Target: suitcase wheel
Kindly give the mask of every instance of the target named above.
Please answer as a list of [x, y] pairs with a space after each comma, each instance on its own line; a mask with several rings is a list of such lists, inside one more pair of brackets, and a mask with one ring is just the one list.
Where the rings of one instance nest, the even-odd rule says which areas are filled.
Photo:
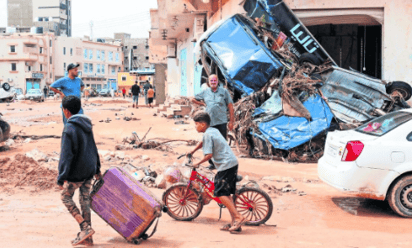
[[135, 239], [131, 242], [136, 245], [142, 244], [140, 243], [143, 242], [139, 239]]

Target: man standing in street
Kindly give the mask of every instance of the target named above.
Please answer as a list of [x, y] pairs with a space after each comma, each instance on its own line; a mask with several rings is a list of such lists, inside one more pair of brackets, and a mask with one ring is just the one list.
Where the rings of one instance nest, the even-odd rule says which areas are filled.
[[[202, 106], [206, 106], [206, 112], [210, 115], [211, 119], [210, 126], [218, 129], [224, 138], [227, 139], [227, 130], [231, 131], [233, 128], [234, 120], [234, 116], [233, 101], [228, 91], [224, 88], [219, 86], [218, 79], [216, 75], [213, 74], [209, 76], [209, 88], [205, 89], [194, 97], [196, 98], [192, 99], [192, 103], [198, 104]], [[227, 115], [228, 111], [230, 116], [230, 120], [228, 123]]]
[[114, 88], [111, 88], [110, 93], [113, 100], [114, 97]]
[[131, 90], [133, 95], [133, 109], [134, 107], [138, 108], [138, 101], [140, 92], [140, 88], [138, 84], [137, 85], [137, 81], [134, 82], [136, 83], [132, 86]]
[[123, 97], [125, 100], [126, 90], [124, 87], [122, 90]]
[[147, 93], [150, 88], [150, 86], [151, 86], [149, 82], [147, 81], [143, 87], [144, 91], [145, 101], [145, 105], [148, 105], [148, 100]]
[[[81, 92], [82, 92], [84, 88], [84, 84], [80, 78], [76, 76], [78, 76], [78, 70], [79, 64], [75, 64], [71, 63], [67, 67], [68, 76], [66, 77], [61, 78], [53, 83], [49, 88], [57, 94], [60, 94], [62, 99], [66, 96], [74, 95], [80, 99], [81, 97]], [[65, 126], [67, 122], [67, 120], [62, 110], [63, 122]], [[78, 113], [80, 114], [84, 114], [82, 107]]]
[[43, 90], [45, 99], [47, 98], [47, 95], [48, 91], [47, 86], [44, 86]]

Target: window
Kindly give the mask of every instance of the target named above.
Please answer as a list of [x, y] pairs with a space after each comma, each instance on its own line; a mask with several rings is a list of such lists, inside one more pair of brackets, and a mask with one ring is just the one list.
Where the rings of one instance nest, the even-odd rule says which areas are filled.
[[27, 71], [31, 71], [31, 66], [28, 66], [28, 67]]
[[93, 65], [91, 62], [89, 65], [89, 73], [93, 73]]
[[125, 50], [126, 49], [129, 47], [125, 46]]
[[412, 114], [407, 112], [393, 112], [388, 114], [372, 120], [369, 122], [357, 128], [356, 131], [376, 136], [381, 136], [385, 134], [406, 122], [410, 121], [412, 118]]
[[66, 55], [66, 47], [63, 47], [63, 55]]
[[116, 67], [112, 67], [111, 74], [114, 75], [116, 74]]
[[88, 57], [88, 50], [87, 49], [83, 49], [83, 53], [84, 59], [87, 59]]
[[101, 84], [97, 84], [97, 90], [100, 91], [102, 87], [102, 85]]
[[96, 53], [96, 59], [99, 60], [100, 60], [100, 50], [97, 50]]
[[88, 66], [89, 64], [88, 63], [84, 63], [83, 67], [83, 71], [86, 73], [90, 72], [89, 71]]
[[11, 53], [15, 53], [16, 52], [15, 45], [11, 45], [10, 47], [10, 51]]
[[100, 64], [97, 64], [96, 69], [96, 73], [99, 74], [101, 73], [100, 68]]
[[73, 48], [70, 48], [70, 55], [73, 56]]
[[147, 49], [149, 49], [149, 46], [147, 45], [144, 47]]
[[144, 57], [147, 59], [145, 60], [149, 60], [149, 56]]
[[39, 53], [42, 54], [43, 52], [43, 47], [40, 47], [39, 49]]
[[128, 67], [125, 67], [125, 71], [128, 71]]
[[101, 66], [101, 73], [104, 74], [105, 74], [105, 66], [103, 63]]
[[43, 71], [43, 64], [40, 64], [40, 71]]
[[38, 21], [43, 21], [43, 18], [42, 17], [38, 17]]
[[119, 62], [119, 53], [116, 53], [115, 57], [116, 55], [116, 62]]
[[93, 59], [93, 50], [90, 49], [89, 52], [89, 58], [90, 60]]
[[101, 61], [105, 61], [105, 52], [103, 49], [101, 52]]
[[50, 64], [52, 64], [52, 56], [50, 56]]
[[124, 83], [127, 79], [126, 76], [122, 76], [122, 80]]
[[50, 47], [52, 47], [52, 40], [50, 40], [50, 41], [49, 44], [50, 42]]
[[137, 49], [137, 46], [133, 46], [133, 49]]
[[64, 72], [66, 69], [66, 63], [64, 63], [63, 68]]
[[122, 71], [121, 70], [121, 67], [118, 67], [118, 72]]
[[136, 55], [134, 58], [133, 56], [133, 60], [137, 60], [137, 59]]
[[113, 52], [109, 52], [108, 55], [108, 59], [109, 61], [113, 61]]

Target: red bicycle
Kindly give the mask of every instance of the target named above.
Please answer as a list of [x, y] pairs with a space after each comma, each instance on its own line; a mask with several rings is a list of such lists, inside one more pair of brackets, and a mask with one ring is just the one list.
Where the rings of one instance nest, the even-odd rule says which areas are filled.
[[[212, 196], [215, 188], [213, 181], [197, 172], [196, 168], [192, 166], [191, 156], [187, 158], [189, 162], [185, 165], [192, 168], [191, 175], [188, 183], [177, 183], [173, 185], [165, 191], [162, 198], [168, 209], [167, 213], [174, 219], [182, 221], [189, 221], [194, 219], [199, 216], [203, 208], [203, 205], [209, 204], [211, 200], [216, 201], [221, 208], [219, 214], [224, 207], [219, 198]], [[237, 189], [236, 193], [233, 198], [236, 209], [241, 214], [247, 219], [246, 225], [258, 225], [263, 224], [271, 217], [273, 210], [273, 204], [268, 194], [262, 190], [256, 187], [251, 187], [246, 184]], [[238, 181], [242, 180], [242, 176], [238, 176]]]

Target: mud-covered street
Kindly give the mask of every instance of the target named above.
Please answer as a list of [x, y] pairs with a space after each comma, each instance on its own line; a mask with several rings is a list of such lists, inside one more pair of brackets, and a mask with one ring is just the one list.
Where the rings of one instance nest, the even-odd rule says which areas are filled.
[[[386, 202], [364, 199], [341, 193], [321, 182], [317, 176], [317, 164], [287, 163], [277, 161], [250, 159], [238, 152], [233, 148], [240, 161], [239, 171], [246, 179], [257, 181], [260, 187], [270, 194], [274, 207], [273, 214], [264, 226], [244, 226], [242, 233], [236, 235], [221, 231], [218, 228], [231, 219], [225, 208], [219, 222], [219, 206], [213, 202], [203, 208], [203, 212], [193, 222], [179, 222], [164, 214], [161, 218], [155, 235], [139, 246], [144, 247], [344, 247], [411, 247], [412, 241], [409, 232], [410, 219], [399, 217], [393, 213]], [[78, 227], [61, 202], [59, 189], [55, 186], [60, 148], [60, 138], [63, 128], [59, 102], [49, 99], [43, 103], [23, 102], [0, 105], [0, 112], [12, 127], [11, 136], [15, 138], [13, 144], [0, 153], [0, 217], [1, 247], [70, 247], [69, 239], [71, 234], [77, 232]], [[202, 135], [197, 133], [191, 120], [186, 120], [187, 124], [175, 124], [176, 120], [154, 116], [155, 110], [144, 107], [137, 109], [130, 108], [131, 99], [93, 98], [83, 103], [84, 112], [92, 118], [96, 143], [101, 154], [103, 171], [112, 166], [121, 166], [125, 161], [137, 167], [147, 166], [159, 174], [168, 166], [176, 162], [177, 155], [194, 149], [185, 142], [170, 142], [166, 148], [148, 149], [116, 150], [115, 146], [122, 145], [123, 140], [134, 132], [140, 137], [147, 135], [146, 140], [199, 140]], [[98, 216], [92, 212], [95, 247], [134, 247], [135, 245], [128, 243]], [[149, 188], [160, 198], [165, 189]], [[199, 158], [203, 155], [199, 151], [194, 158]], [[110, 159], [105, 159], [108, 155], [113, 154]], [[41, 138], [46, 135], [55, 137]], [[153, 128], [147, 133], [149, 126]]]

